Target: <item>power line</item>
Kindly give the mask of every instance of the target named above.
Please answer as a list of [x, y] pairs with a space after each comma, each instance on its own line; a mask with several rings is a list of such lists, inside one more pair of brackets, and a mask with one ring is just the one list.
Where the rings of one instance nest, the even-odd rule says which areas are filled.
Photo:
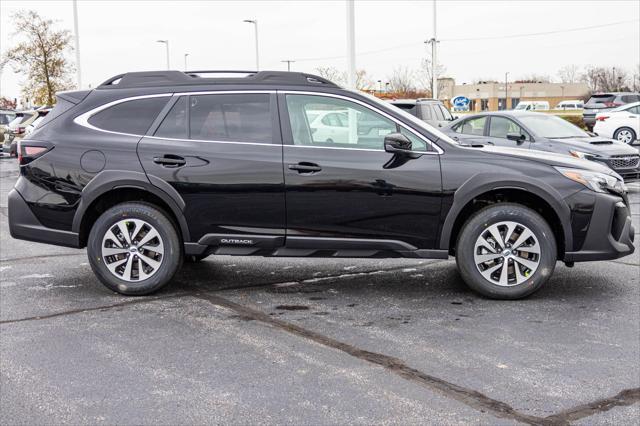
[[468, 38], [446, 39], [441, 40], [444, 41], [464, 41], [487, 40], [491, 40], [509, 38], [514, 38], [536, 36], [564, 33], [580, 31], [592, 29], [608, 27], [623, 24], [634, 22], [639, 22], [639, 19], [634, 19], [632, 20], [621, 21], [604, 24], [590, 26], [559, 30], [541, 32], [507, 35], [498, 36], [478, 37]]
[[[639, 22], [639, 19], [635, 19], [590, 26], [551, 31], [521, 34], [483, 37], [448, 39], [441, 39], [438, 41], [449, 42], [465, 41], [488, 40], [536, 36], [573, 32], [606, 27], [635, 22]], [[417, 43], [408, 43], [367, 51], [357, 53], [358, 56], [363, 56], [409, 47], [417, 47], [424, 43]], [[319, 61], [326, 60], [343, 59], [347, 56], [343, 55], [337, 55], [335, 56], [300, 58], [296, 58], [296, 62]]]

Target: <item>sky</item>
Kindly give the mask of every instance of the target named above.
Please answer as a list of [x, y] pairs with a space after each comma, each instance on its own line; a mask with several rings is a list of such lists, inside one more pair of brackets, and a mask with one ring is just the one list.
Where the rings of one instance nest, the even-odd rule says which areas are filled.
[[[321, 1], [78, 1], [81, 64], [84, 87], [94, 87], [114, 75], [129, 71], [166, 69], [165, 46], [155, 40], [169, 39], [171, 68], [184, 70], [184, 54], [188, 53], [189, 70], [214, 69], [255, 69], [254, 28], [243, 19], [258, 20], [261, 69], [286, 70], [285, 59], [293, 59], [292, 70], [313, 73], [316, 68], [330, 66], [346, 71], [346, 9], [344, 0]], [[640, 0], [559, 1], [467, 1], [437, 0], [438, 61], [446, 67], [446, 75], [455, 78], [457, 84], [478, 79], [503, 79], [506, 71], [512, 80], [534, 73], [556, 76], [558, 70], [566, 64], [612, 66], [632, 72], [640, 62]], [[364, 69], [373, 81], [386, 81], [397, 67], [418, 69], [427, 49], [423, 42], [433, 36], [433, 1], [363, 1], [355, 4], [356, 62], [358, 69]], [[10, 16], [22, 8], [36, 10], [44, 17], [56, 20], [58, 28], [73, 31], [73, 1], [19, 1], [1, 0], [0, 5], [0, 54], [19, 42]], [[7, 66], [0, 76], [0, 95], [12, 98], [18, 97], [24, 79]], [[550, 32], [551, 34], [519, 36], [525, 34]], [[75, 55], [70, 51], [69, 60], [75, 62]]]

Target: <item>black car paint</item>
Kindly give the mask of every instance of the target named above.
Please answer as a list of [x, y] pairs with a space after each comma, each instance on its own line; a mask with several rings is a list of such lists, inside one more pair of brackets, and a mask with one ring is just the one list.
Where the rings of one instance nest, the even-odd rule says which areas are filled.
[[[123, 98], [171, 92], [162, 86], [142, 89], [94, 90], [87, 94], [66, 95], [80, 102], [30, 135], [29, 141], [46, 141], [54, 146], [48, 153], [21, 167], [21, 176], [9, 198], [10, 227], [13, 237], [77, 247], [86, 245], [86, 226], [91, 205], [104, 194], [125, 189], [148, 191], [162, 200], [178, 222], [187, 253], [250, 254], [285, 256], [396, 256], [445, 258], [454, 246], [458, 215], [478, 196], [489, 191], [508, 189], [528, 192], [547, 202], [558, 219], [564, 244], [559, 259], [572, 252], [571, 260], [591, 260], [596, 250], [582, 245], [588, 232], [603, 235], [611, 228], [611, 221], [600, 229], [588, 226], [595, 204], [612, 212], [622, 197], [595, 193], [562, 176], [552, 166], [568, 166], [604, 171], [597, 164], [539, 153], [460, 146], [441, 140], [426, 127], [416, 125], [392, 107], [374, 106], [432, 141], [442, 154], [430, 153], [396, 162], [395, 168], [386, 168], [395, 155], [382, 151], [308, 149], [292, 146], [289, 126], [281, 99], [274, 119], [282, 130], [273, 145], [180, 141], [180, 145], [151, 137], [153, 125], [146, 136], [120, 134], [89, 129], [74, 123], [74, 118], [98, 106]], [[247, 91], [246, 85], [182, 86], [181, 92]], [[188, 160], [184, 167], [167, 169], [150, 161], [158, 155], [176, 155]], [[316, 87], [313, 93], [340, 95], [373, 106], [366, 96], [334, 88]], [[622, 249], [603, 247], [601, 257], [619, 257], [634, 251], [628, 235], [622, 235]], [[288, 167], [303, 162], [316, 164], [323, 170], [305, 175]], [[281, 85], [276, 91], [309, 91], [307, 87]], [[275, 92], [273, 85], [253, 85], [249, 89]], [[87, 161], [81, 163], [84, 154], [98, 152]], [[591, 257], [579, 255], [584, 249]]]

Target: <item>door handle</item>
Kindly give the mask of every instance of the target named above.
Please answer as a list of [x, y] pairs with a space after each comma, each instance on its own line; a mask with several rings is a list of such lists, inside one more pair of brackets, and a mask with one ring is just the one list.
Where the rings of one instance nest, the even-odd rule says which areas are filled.
[[186, 160], [179, 156], [164, 156], [160, 157], [154, 157], [153, 160], [154, 163], [161, 165], [165, 167], [180, 167], [186, 164]]
[[295, 170], [299, 172], [297, 173], [304, 174], [310, 174], [321, 171], [322, 169], [321, 167], [314, 163], [306, 162], [300, 162], [302, 163], [294, 164], [289, 164], [288, 167], [291, 170]]

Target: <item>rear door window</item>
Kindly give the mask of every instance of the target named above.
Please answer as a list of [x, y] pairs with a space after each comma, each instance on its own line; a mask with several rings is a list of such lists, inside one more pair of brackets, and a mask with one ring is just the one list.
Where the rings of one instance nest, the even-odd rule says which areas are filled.
[[439, 121], [444, 121], [445, 119], [444, 115], [439, 105], [435, 104], [431, 106], [432, 107], [434, 111], [435, 119]]
[[474, 118], [467, 120], [460, 126], [455, 130], [458, 132], [464, 134], [480, 136], [484, 136], [484, 128], [487, 118], [486, 116]]
[[164, 97], [159, 97], [145, 98], [122, 102], [101, 111], [95, 114], [88, 119], [88, 123], [100, 129], [114, 132], [138, 135], [144, 135], [170, 98]]
[[602, 94], [600, 95], [593, 95], [588, 101], [586, 105], [590, 106], [591, 107], [595, 107], [597, 106], [604, 107], [604, 104], [607, 103], [613, 102], [615, 99], [615, 95], [607, 94]]
[[270, 144], [273, 140], [273, 125], [270, 98], [270, 94], [212, 94], [204, 95], [190, 96], [189, 104], [190, 124], [190, 139], [221, 141], [265, 143]]
[[187, 112], [187, 99], [185, 95], [179, 98], [165, 117], [155, 133], [155, 136], [164, 138], [183, 139], [188, 139]]

